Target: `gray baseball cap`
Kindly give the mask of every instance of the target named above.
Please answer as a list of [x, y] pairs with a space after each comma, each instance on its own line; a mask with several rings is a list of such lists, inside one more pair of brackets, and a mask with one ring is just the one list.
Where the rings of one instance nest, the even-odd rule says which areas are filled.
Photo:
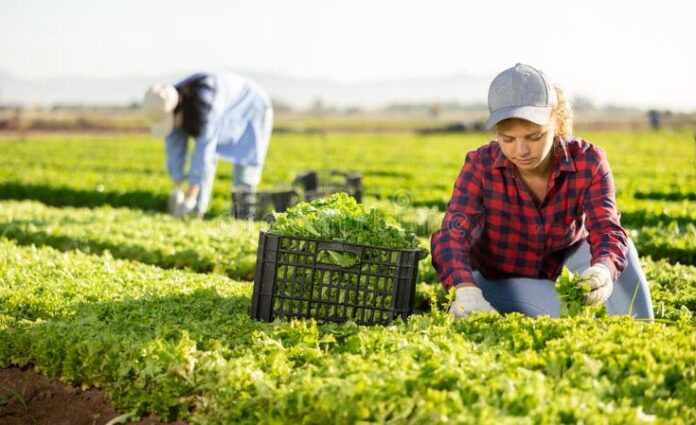
[[557, 103], [557, 96], [555, 90], [544, 73], [531, 66], [518, 63], [514, 67], [507, 69], [496, 76], [490, 86], [488, 96], [489, 116], [486, 128], [491, 129], [498, 123], [509, 118], [520, 118], [543, 126], [548, 123], [553, 108]]

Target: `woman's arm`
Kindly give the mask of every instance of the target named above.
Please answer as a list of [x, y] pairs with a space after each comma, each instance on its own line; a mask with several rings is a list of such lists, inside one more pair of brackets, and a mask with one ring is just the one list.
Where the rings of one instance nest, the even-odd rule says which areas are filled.
[[628, 239], [626, 232], [622, 227], [616, 206], [614, 181], [609, 165], [604, 153], [600, 151], [599, 164], [592, 177], [590, 185], [586, 192], [584, 202], [585, 226], [589, 233], [588, 240], [592, 257], [591, 266], [600, 263], [609, 269], [612, 278], [615, 282], [619, 275], [625, 268], [627, 263]]
[[188, 135], [180, 129], [174, 129], [170, 134], [166, 136], [165, 140], [166, 162], [167, 170], [175, 185], [179, 185], [185, 179], [184, 168], [186, 159], [188, 143]]
[[438, 273], [439, 278], [446, 289], [459, 284], [464, 283], [473, 286], [474, 281], [470, 261], [470, 249], [480, 236], [483, 228], [485, 217], [485, 211], [483, 203], [481, 171], [477, 167], [480, 155], [475, 151], [468, 154], [463, 167], [455, 183], [452, 198], [448, 204], [446, 213], [441, 226], [431, 237], [432, 263]]

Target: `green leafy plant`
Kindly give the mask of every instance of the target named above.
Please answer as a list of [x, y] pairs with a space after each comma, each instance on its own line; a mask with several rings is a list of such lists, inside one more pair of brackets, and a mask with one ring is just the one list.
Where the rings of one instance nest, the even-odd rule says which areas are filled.
[[595, 306], [587, 305], [584, 301], [591, 288], [589, 284], [585, 283], [585, 279], [578, 274], [570, 271], [567, 267], [563, 267], [562, 272], [555, 282], [555, 286], [559, 296], [560, 304], [560, 317], [573, 317], [580, 316], [599, 317], [605, 315], [606, 311], [604, 304]]
[[415, 234], [406, 231], [401, 228], [381, 210], [376, 208], [367, 209], [346, 193], [340, 193], [310, 202], [304, 202], [290, 208], [285, 213], [275, 213], [275, 220], [270, 226], [270, 231], [281, 235], [306, 237], [401, 249], [411, 249], [419, 247], [419, 243]]
[[[586, 137], [606, 150], [611, 162], [622, 221], [637, 246], [650, 287], [656, 320], [649, 324], [619, 316], [596, 320], [580, 302], [585, 292], [569, 274], [564, 284], [572, 294], [565, 308], [579, 314], [562, 320], [507, 315], [452, 322], [446, 313], [447, 297], [438, 286], [421, 284], [416, 291], [416, 306], [428, 314], [416, 314], [387, 326], [367, 327], [353, 323], [323, 324], [310, 320], [258, 323], [248, 317], [258, 226], [245, 230], [235, 220], [177, 222], [142, 210], [164, 211], [171, 183], [163, 166], [162, 140], [134, 135], [6, 137], [0, 145], [0, 198], [38, 200], [42, 202], [0, 202], [0, 300], [0, 364], [27, 365], [76, 385], [104, 387], [121, 412], [153, 412], [166, 419], [185, 418], [194, 423], [398, 423], [696, 423], [694, 376], [696, 372], [696, 291], [693, 148], [690, 131], [588, 133]], [[363, 174], [365, 207], [351, 204], [302, 211], [310, 226], [294, 229], [303, 235], [346, 241], [359, 226], [379, 231], [379, 213], [367, 214], [372, 204], [395, 216], [401, 228], [426, 238], [438, 227], [465, 152], [486, 143], [488, 137], [478, 133], [433, 137], [360, 133], [313, 135], [280, 132], [274, 138], [262, 179], [267, 186], [282, 184], [298, 171], [343, 162]], [[219, 166], [209, 216], [229, 215], [229, 163]], [[338, 274], [312, 290], [339, 303], [351, 297], [338, 291]], [[364, 293], [367, 302], [388, 303], [388, 282], [367, 278], [361, 284], [375, 285], [376, 290]], [[419, 267], [422, 282], [438, 282], [426, 258]], [[333, 256], [325, 250], [326, 261], [349, 269], [354, 258]], [[345, 235], [328, 225], [335, 220], [351, 224]], [[309, 280], [312, 274], [298, 267], [287, 275]], [[355, 315], [355, 307], [346, 306], [336, 314]], [[338, 220], [327, 211], [344, 208]], [[94, 209], [55, 208], [46, 206], [82, 206]], [[213, 271], [246, 281], [234, 281]], [[398, 196], [406, 187], [409, 197]], [[361, 222], [352, 215], [369, 217]]]
[[48, 245], [63, 251], [78, 250], [96, 254], [107, 252], [117, 258], [129, 259], [166, 268], [188, 269], [204, 273], [221, 273], [233, 278], [248, 280], [253, 279], [259, 230], [263, 224], [235, 220], [227, 216], [212, 220], [200, 220], [182, 221], [167, 215], [126, 208], [99, 207], [91, 209], [83, 208], [55, 208], [33, 201], [0, 201], [0, 235], [23, 244]]
[[[608, 317], [602, 321], [580, 316], [563, 320], [525, 317], [521, 315], [487, 316], [453, 322], [443, 309], [416, 315], [388, 326], [369, 327], [352, 324], [320, 324], [310, 320], [263, 323], [251, 320], [247, 314], [252, 286], [223, 277], [171, 270], [74, 251], [64, 253], [48, 247], [21, 246], [0, 238], [0, 364], [34, 365], [38, 370], [76, 385], [103, 387], [121, 412], [154, 413], [166, 420], [187, 419], [192, 423], [393, 423], [397, 424], [442, 423], [534, 423], [639, 423], [646, 417], [660, 423], [693, 423], [696, 419], [693, 380], [696, 362], [696, 331], [693, 321], [647, 324], [625, 317]], [[660, 262], [645, 264], [649, 274], [659, 267], [663, 290], [655, 295], [672, 294], [679, 310], [680, 288], [694, 287], [696, 268]], [[432, 298], [432, 307], [443, 301]]]

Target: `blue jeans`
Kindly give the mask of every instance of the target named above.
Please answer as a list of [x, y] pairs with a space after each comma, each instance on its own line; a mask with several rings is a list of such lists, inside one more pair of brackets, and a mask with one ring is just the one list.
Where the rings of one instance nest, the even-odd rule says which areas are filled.
[[[234, 190], [242, 188], [251, 191], [255, 190], [261, 179], [263, 165], [257, 166], [249, 166], [234, 164], [232, 177]], [[207, 211], [212, 192], [215, 174], [213, 173], [212, 178], [206, 179], [202, 182], [197, 200], [196, 210], [200, 215]]]
[[[482, 291], [485, 299], [500, 313], [519, 312], [528, 316], [547, 315], [559, 318], [560, 302], [552, 280], [536, 279], [522, 277], [491, 280], [485, 278], [477, 271], [473, 271], [474, 279]], [[614, 284], [612, 294], [606, 302], [606, 307], [608, 315], [626, 315], [630, 313], [633, 317], [648, 319], [654, 319], [652, 302], [647, 281], [641, 267], [637, 251], [632, 241], [629, 240], [628, 263], [626, 268]], [[591, 256], [588, 243], [584, 240], [570, 250], [563, 263], [574, 273], [581, 273], [590, 266]]]

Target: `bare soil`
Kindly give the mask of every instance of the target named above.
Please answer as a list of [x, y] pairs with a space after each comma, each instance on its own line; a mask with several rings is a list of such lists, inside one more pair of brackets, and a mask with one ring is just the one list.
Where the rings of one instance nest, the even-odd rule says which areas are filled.
[[[28, 367], [0, 368], [0, 425], [103, 425], [122, 414], [114, 410], [103, 390], [92, 388], [84, 391], [77, 387], [68, 386], [57, 379], [50, 379]], [[166, 424], [151, 415], [138, 421], [130, 422], [134, 424]], [[185, 421], [170, 422], [171, 425], [186, 425]]]

